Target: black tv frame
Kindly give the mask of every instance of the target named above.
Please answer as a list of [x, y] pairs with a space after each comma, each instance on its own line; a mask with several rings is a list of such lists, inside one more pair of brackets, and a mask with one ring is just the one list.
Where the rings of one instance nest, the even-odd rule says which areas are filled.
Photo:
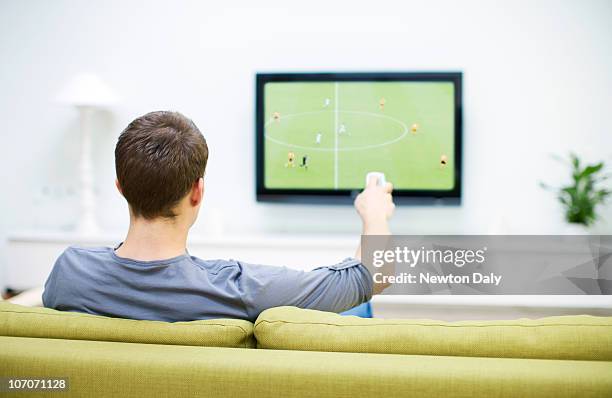
[[454, 137], [455, 143], [454, 160], [454, 187], [450, 190], [394, 190], [394, 198], [396, 203], [403, 204], [432, 204], [455, 205], [460, 204], [462, 187], [462, 72], [453, 71], [449, 72], [390, 72], [310, 73], [256, 73], [256, 111], [255, 115], [256, 129], [256, 152], [255, 156], [256, 168], [256, 199], [260, 202], [311, 203], [337, 204], [352, 203], [354, 197], [361, 190], [305, 189], [274, 189], [266, 188], [264, 182], [265, 125], [264, 104], [264, 87], [267, 82], [322, 82], [333, 81], [337, 82], [356, 81], [421, 81], [428, 82], [435, 81], [452, 82], [454, 86], [454, 101], [455, 105], [454, 120]]

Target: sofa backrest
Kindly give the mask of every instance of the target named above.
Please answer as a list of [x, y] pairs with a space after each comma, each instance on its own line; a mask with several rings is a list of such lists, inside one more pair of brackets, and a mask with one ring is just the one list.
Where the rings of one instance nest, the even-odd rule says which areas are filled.
[[253, 334], [253, 324], [247, 321], [234, 319], [219, 319], [169, 323], [168, 322], [120, 319], [79, 313], [58, 311], [39, 307], [27, 307], [0, 301], [0, 335], [6, 336], [47, 338], [141, 343], [198, 346], [251, 348], [255, 346]]
[[279, 307], [263, 311], [256, 321], [254, 330], [259, 348], [273, 349], [425, 355], [480, 357], [491, 357], [596, 360], [612, 361], [612, 317], [574, 316], [561, 316], [536, 319], [527, 319], [492, 321], [472, 321], [450, 322], [427, 320], [368, 319], [289, 307]]

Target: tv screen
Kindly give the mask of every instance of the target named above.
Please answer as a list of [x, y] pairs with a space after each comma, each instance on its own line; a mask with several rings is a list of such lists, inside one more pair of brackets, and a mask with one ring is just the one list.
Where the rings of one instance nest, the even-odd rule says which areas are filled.
[[258, 74], [256, 80], [256, 144], [257, 200], [304, 201], [326, 198], [349, 198], [364, 187], [366, 175], [370, 172], [384, 172], [387, 181], [394, 183], [394, 197], [445, 198], [461, 198], [461, 72], [447, 73], [334, 73], [312, 74]]

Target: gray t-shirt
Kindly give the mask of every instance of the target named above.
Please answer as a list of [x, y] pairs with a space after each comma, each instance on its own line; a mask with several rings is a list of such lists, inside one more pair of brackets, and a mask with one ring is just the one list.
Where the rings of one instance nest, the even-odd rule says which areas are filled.
[[373, 284], [369, 272], [358, 260], [349, 258], [336, 265], [317, 268], [307, 272], [281, 267], [254, 265], [232, 260], [202, 260], [187, 253], [170, 259], [154, 261], [140, 261], [119, 257], [111, 247], [91, 248], [69, 247], [58, 258], [46, 283], [43, 298], [44, 307], [62, 310], [124, 318], [168, 321], [172, 322], [216, 318], [235, 318], [253, 320], [265, 309], [278, 306], [289, 306], [335, 312], [342, 312], [371, 299]]

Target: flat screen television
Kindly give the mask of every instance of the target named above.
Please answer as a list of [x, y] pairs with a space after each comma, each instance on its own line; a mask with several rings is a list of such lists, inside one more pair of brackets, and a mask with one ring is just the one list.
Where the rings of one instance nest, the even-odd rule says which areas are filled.
[[311, 202], [350, 202], [351, 198], [364, 187], [366, 174], [373, 171], [385, 173], [386, 180], [394, 184], [394, 196], [401, 203], [407, 198], [417, 198], [417, 202], [440, 199], [450, 203], [458, 203], [461, 196], [462, 112], [462, 74], [458, 72], [434, 72], [430, 73], [261, 73], [256, 75], [256, 193], [258, 201]]

